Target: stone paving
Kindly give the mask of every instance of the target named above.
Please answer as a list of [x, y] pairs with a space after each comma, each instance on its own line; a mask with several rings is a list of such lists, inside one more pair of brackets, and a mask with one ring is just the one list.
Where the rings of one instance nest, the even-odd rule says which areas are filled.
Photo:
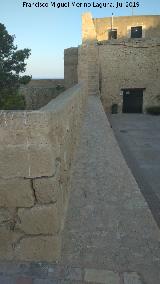
[[0, 267], [0, 284], [69, 284], [76, 283], [83, 284], [87, 283], [114, 284], [122, 284], [120, 283], [129, 284], [142, 284], [140, 277], [137, 273], [130, 272], [125, 273], [121, 273], [110, 271], [104, 270], [90, 269], [86, 269], [75, 267], [63, 266], [59, 264], [58, 265], [54, 264], [42, 263], [23, 263], [19, 264], [7, 263], [3, 263]]
[[160, 116], [147, 115], [141, 114], [119, 114], [115, 115], [111, 115], [109, 118], [111, 124], [124, 156], [136, 179], [138, 183], [142, 193], [148, 203], [154, 217], [159, 227], [160, 227], [160, 141]]
[[72, 189], [63, 237], [62, 256], [60, 263], [0, 263], [0, 284], [85, 284], [89, 283], [96, 284], [160, 284], [160, 232], [144, 199], [135, 180], [122, 155], [104, 112], [102, 106], [98, 97], [89, 97], [89, 102], [81, 134], [79, 146], [73, 166], [72, 177]]

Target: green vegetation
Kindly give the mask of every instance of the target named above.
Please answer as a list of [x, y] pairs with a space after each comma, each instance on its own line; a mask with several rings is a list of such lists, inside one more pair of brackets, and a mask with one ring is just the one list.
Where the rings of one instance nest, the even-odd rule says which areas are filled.
[[0, 22], [0, 109], [25, 109], [25, 101], [23, 97], [18, 93], [18, 91], [20, 84], [27, 84], [31, 80], [31, 76], [21, 76], [20, 74], [25, 72], [26, 66], [25, 60], [29, 58], [30, 54], [30, 49], [17, 50], [17, 46], [14, 45], [15, 36], [9, 34], [4, 25]]
[[24, 110], [26, 106], [25, 103], [25, 99], [23, 95], [21, 95], [17, 92], [18, 93], [14, 92], [16, 93], [9, 95], [11, 94], [8, 94], [4, 96], [1, 97], [0, 102], [0, 109], [9, 110]]

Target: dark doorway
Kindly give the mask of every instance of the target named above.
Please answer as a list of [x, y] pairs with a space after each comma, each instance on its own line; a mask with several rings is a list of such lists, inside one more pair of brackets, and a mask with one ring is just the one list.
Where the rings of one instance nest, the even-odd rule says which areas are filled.
[[145, 89], [126, 89], [124, 90], [123, 91], [123, 113], [142, 113], [143, 107], [143, 90]]
[[111, 29], [113, 30], [109, 30], [108, 33], [108, 38], [109, 40], [113, 39], [117, 39], [117, 29]]
[[135, 27], [131, 27], [131, 38], [142, 38], [142, 26], [137, 26]]

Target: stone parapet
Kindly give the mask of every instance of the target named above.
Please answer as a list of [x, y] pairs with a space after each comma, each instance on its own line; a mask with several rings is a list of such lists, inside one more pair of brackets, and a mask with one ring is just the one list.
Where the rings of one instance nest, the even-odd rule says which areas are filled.
[[0, 216], [0, 260], [48, 261], [56, 261], [60, 258], [61, 244], [61, 234], [63, 227], [70, 189], [70, 170], [74, 152], [80, 127], [86, 99], [83, 85], [79, 84], [65, 92], [38, 111], [2, 111], [0, 115]]

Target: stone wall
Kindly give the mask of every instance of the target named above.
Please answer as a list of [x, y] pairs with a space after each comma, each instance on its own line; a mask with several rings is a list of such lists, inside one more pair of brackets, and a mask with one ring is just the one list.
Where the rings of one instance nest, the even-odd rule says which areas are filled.
[[78, 52], [78, 81], [80, 82], [84, 82], [86, 87], [86, 93], [89, 95], [99, 95], [99, 60], [98, 49], [94, 42], [90, 43], [92, 44], [81, 44], [83, 45], [79, 47]]
[[38, 111], [33, 111], [1, 112], [0, 117], [0, 218], [0, 260], [39, 261], [54, 261], [60, 259], [61, 245], [61, 232], [63, 227], [70, 187], [70, 169], [84, 109], [86, 98], [83, 85], [77, 85], [62, 94], [43, 108]]
[[64, 86], [64, 79], [33, 79], [26, 85], [21, 85], [20, 90], [19, 88], [19, 93], [23, 95], [25, 99], [26, 107], [27, 110], [35, 110], [41, 108], [58, 95], [65, 89]]
[[123, 97], [121, 94], [121, 89], [134, 88], [145, 88], [143, 95], [143, 108], [144, 112], [147, 106], [156, 105], [157, 101], [156, 96], [160, 94], [159, 77], [160, 79], [160, 45], [156, 42], [152, 44], [147, 42], [141, 43], [137, 42], [133, 43], [127, 42], [124, 44], [116, 44], [118, 45], [106, 44], [98, 46], [99, 51], [99, 55], [100, 73], [99, 73], [101, 85], [101, 94], [103, 105], [106, 111], [111, 111], [111, 105], [115, 103], [118, 104], [120, 113], [122, 111]]
[[30, 83], [26, 85], [29, 87], [44, 87], [49, 88], [49, 87], [53, 88], [57, 86], [58, 85], [64, 86], [64, 79], [33, 79], [29, 82]]
[[137, 16], [121, 16], [117, 17], [93, 18], [92, 17], [91, 13], [84, 13], [82, 16], [82, 43], [86, 42], [95, 41], [95, 40], [100, 41], [104, 41], [109, 39], [108, 34], [111, 29], [117, 29], [117, 38], [123, 40], [131, 37], [131, 27], [140, 26], [142, 26], [142, 38], [149, 39], [157, 38], [160, 37], [160, 16], [158, 15], [149, 15], [145, 16], [141, 15]]
[[[122, 109], [123, 97], [121, 89], [134, 88], [145, 88], [143, 100], [143, 108], [144, 112], [147, 106], [156, 105], [157, 101], [156, 97], [160, 94], [159, 80], [160, 74], [160, 58], [159, 60], [160, 43], [159, 39], [160, 33], [160, 16], [149, 16], [117, 17], [100, 18], [94, 19], [90, 13], [84, 13], [82, 17], [82, 44], [79, 48], [78, 61], [78, 81], [84, 81], [86, 85], [86, 90], [89, 95], [101, 93], [102, 101], [104, 106], [107, 111], [110, 111], [113, 103], [118, 104], [120, 112]], [[144, 38], [136, 39], [131, 39], [130, 36], [131, 27], [140, 25], [143, 27], [142, 36]], [[112, 28], [116, 28], [118, 33], [118, 39], [108, 41], [108, 36], [107, 32], [111, 29], [112, 24]]]
[[78, 83], [77, 64], [78, 66], [78, 48], [76, 47], [70, 47], [72, 48], [65, 49], [64, 52], [64, 84], [66, 89], [67, 89], [73, 86]]
[[42, 107], [47, 104], [53, 99], [57, 97], [63, 90], [64, 92], [64, 87], [63, 85], [59, 85], [52, 87], [39, 87], [33, 84], [32, 88], [30, 85], [25, 86], [21, 86], [19, 90], [19, 93], [24, 96], [25, 100], [26, 108], [28, 110], [36, 110]]
[[122, 111], [123, 97], [122, 89], [130, 89], [134, 88], [140, 89], [144, 89], [143, 94], [143, 111], [145, 112], [147, 107], [159, 104], [157, 98], [160, 94], [159, 80], [160, 76], [160, 56], [159, 58], [160, 50], [160, 42], [156, 40], [151, 41], [146, 39], [144, 42], [140, 41], [120, 41], [116, 43], [106, 42], [100, 45], [96, 43], [84, 43], [79, 47], [78, 56], [78, 80], [85, 82], [87, 95], [97, 95], [100, 93], [105, 110], [110, 112], [113, 104], [118, 104], [119, 113]]
[[82, 44], [85, 43], [89, 43], [93, 42], [92, 43], [96, 41], [97, 39], [96, 31], [94, 22], [92, 16], [93, 15], [89, 12], [87, 12], [82, 15]]
[[[92, 18], [92, 14], [87, 12], [82, 15], [82, 45], [78, 47], [78, 82], [84, 82], [87, 95], [101, 95], [102, 101], [106, 111], [111, 111], [112, 104], [118, 104], [120, 113], [122, 110], [123, 98], [122, 89], [143, 89], [143, 111], [145, 112], [147, 107], [159, 104], [157, 98], [160, 94], [159, 80], [160, 76], [160, 58], [159, 54], [160, 50], [160, 15], [151, 16], [115, 17], [113, 19], [110, 17], [96, 19]], [[65, 66], [66, 70], [65, 74], [65, 82], [68, 82], [68, 87], [71, 85], [75, 74], [72, 62], [73, 58], [73, 49], [66, 49], [66, 55]], [[142, 38], [130, 38], [131, 26], [143, 26], [142, 34]], [[117, 28], [118, 34], [118, 39], [108, 40], [106, 33], [111, 27], [112, 22], [112, 28]], [[76, 56], [76, 69], [77, 67], [77, 54]]]

